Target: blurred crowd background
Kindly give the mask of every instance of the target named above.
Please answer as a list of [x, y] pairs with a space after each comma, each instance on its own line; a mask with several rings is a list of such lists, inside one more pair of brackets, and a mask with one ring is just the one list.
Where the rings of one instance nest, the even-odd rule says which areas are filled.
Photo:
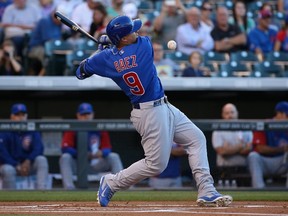
[[[0, 54], [0, 75], [65, 76], [74, 75], [75, 69], [82, 60], [92, 54], [97, 48], [97, 44], [65, 26], [54, 17], [55, 11], [59, 11], [74, 21], [93, 36], [98, 39], [105, 32], [105, 28], [110, 19], [121, 14], [125, 14], [133, 19], [140, 18], [144, 24], [138, 34], [148, 36], [152, 39], [155, 55], [154, 61], [160, 77], [200, 77], [287, 77], [288, 65], [287, 61], [288, 57], [288, 0], [245, 1], [235, 0], [147, 0], [27, 0], [7, 0], [0, 2], [0, 41], [1, 45]], [[166, 43], [170, 40], [174, 40], [178, 43], [176, 51], [169, 50]]]

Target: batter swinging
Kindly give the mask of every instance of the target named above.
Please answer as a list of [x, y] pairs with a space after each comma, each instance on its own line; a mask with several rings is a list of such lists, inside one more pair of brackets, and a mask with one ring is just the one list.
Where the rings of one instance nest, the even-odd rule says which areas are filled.
[[[138, 36], [137, 31], [141, 28], [142, 24], [140, 19], [132, 20], [126, 16], [119, 16], [112, 19], [108, 24], [106, 30], [108, 37], [115, 46], [103, 50], [90, 57], [82, 62], [77, 70], [76, 75], [78, 79], [84, 79], [94, 74], [105, 77], [111, 78], [125, 93], [129, 98], [133, 106], [130, 119], [142, 138], [141, 143], [145, 153], [145, 158], [136, 162], [129, 167], [115, 174], [109, 174], [102, 177], [100, 181], [98, 196], [98, 201], [101, 206], [107, 206], [110, 200], [116, 191], [128, 188], [146, 178], [160, 174], [166, 168], [169, 158], [173, 141], [184, 146], [189, 156], [189, 163], [195, 180], [197, 185], [198, 193], [197, 203], [201, 206], [213, 205], [220, 206], [228, 206], [232, 201], [232, 197], [227, 195], [222, 195], [218, 193], [213, 185], [214, 181], [210, 173], [207, 156], [206, 143], [205, 137], [201, 130], [190, 121], [187, 116], [174, 106], [169, 103], [157, 74], [153, 61], [153, 57], [154, 53], [150, 39], [145, 36]], [[108, 39], [106, 35], [99, 38], [102, 42]]]

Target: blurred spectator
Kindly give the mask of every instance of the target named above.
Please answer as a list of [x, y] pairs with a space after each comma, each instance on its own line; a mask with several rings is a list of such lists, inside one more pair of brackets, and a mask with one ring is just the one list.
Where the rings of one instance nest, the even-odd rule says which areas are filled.
[[30, 34], [32, 30], [36, 25], [36, 24], [41, 17], [40, 9], [35, 6], [30, 4], [27, 4], [27, 0], [14, 0], [12, 4], [6, 7], [2, 19], [2, 25], [4, 28], [5, 39], [11, 39], [15, 45], [16, 51], [19, 56], [23, 57], [23, 52]]
[[153, 25], [153, 30], [155, 34], [153, 38], [159, 41], [162, 41], [164, 45], [165, 43], [166, 45], [169, 40], [175, 40], [176, 36], [176, 32], [175, 29], [180, 25], [184, 23], [185, 23], [186, 15], [185, 16], [186, 11], [185, 7], [183, 5], [180, 0], [166, 0], [162, 2], [162, 6], [160, 15], [155, 18]]
[[154, 63], [156, 67], [157, 71], [159, 77], [171, 77], [176, 76], [178, 71], [179, 71], [179, 65], [172, 60], [168, 58], [165, 58], [164, 53], [164, 51], [162, 43], [154, 41], [153, 43], [154, 57]]
[[250, 51], [254, 52], [255, 54], [259, 56], [260, 59], [264, 59], [264, 57], [265, 53], [269, 53], [269, 52], [273, 51], [276, 39], [277, 32], [273, 29], [269, 27], [270, 22], [271, 24], [271, 19], [272, 15], [270, 11], [266, 10], [262, 10], [259, 14], [258, 23], [256, 27], [250, 31], [248, 35], [249, 47]]
[[288, 15], [285, 16], [285, 21], [281, 30], [277, 33], [274, 49], [274, 51], [280, 51], [288, 53]]
[[240, 28], [236, 25], [229, 24], [228, 20], [229, 16], [228, 8], [221, 6], [217, 8], [216, 15], [216, 20], [217, 24], [216, 25], [211, 32], [211, 35], [214, 41], [214, 50], [217, 52], [225, 52], [229, 53], [247, 49], [246, 44], [247, 43], [246, 34], [242, 32]]
[[23, 75], [23, 70], [21, 62], [21, 58], [16, 54], [15, 47], [14, 43], [11, 40], [7, 39], [2, 43], [2, 46], [0, 50], [0, 75]]
[[249, 31], [255, 27], [255, 21], [251, 18], [247, 16], [247, 10], [244, 1], [240, 0], [239, 0], [235, 2], [234, 1], [232, 12], [232, 17], [229, 18], [229, 23], [238, 25], [243, 33], [249, 33]]
[[127, 16], [131, 18], [132, 19], [138, 18], [138, 9], [135, 3], [127, 3], [123, 4], [122, 10], [122, 14]]
[[4, 0], [6, 1], [1, 1], [0, 4], [0, 21], [2, 21], [2, 17], [5, 10], [7, 6], [13, 3], [13, 0]]
[[102, 5], [100, 0], [94, 1], [96, 0], [88, 0], [84, 2], [83, 2], [76, 6], [72, 13], [72, 20], [80, 26], [86, 31], [89, 32], [90, 26], [93, 20], [93, 14], [94, 10], [97, 6]]
[[277, 10], [280, 12], [286, 14], [284, 15], [288, 15], [288, 0], [277, 0]]
[[[264, 177], [280, 176], [283, 174], [288, 174], [288, 129], [283, 131], [267, 131], [263, 132], [259, 131], [255, 131], [254, 134], [253, 143], [254, 151], [250, 153], [248, 157], [249, 167], [250, 172], [252, 179], [252, 184], [253, 188], [263, 188], [267, 185], [265, 185]], [[279, 121], [288, 120], [288, 101], [282, 101], [277, 103], [275, 107], [275, 114], [272, 120]], [[285, 186], [288, 187], [288, 184]]]
[[213, 28], [215, 24], [214, 25], [215, 21], [216, 20], [212, 20], [211, 16], [212, 16], [213, 9], [212, 5], [209, 1], [205, 0], [205, 2], [204, 0], [201, 6], [201, 24], [203, 24], [207, 25], [207, 26], [210, 30], [210, 32]]
[[181, 166], [181, 157], [187, 155], [186, 151], [185, 150], [182, 146], [175, 144], [173, 144], [171, 151], [171, 153], [168, 164], [164, 171], [159, 175], [154, 177], [150, 177], [149, 180], [149, 186], [153, 188], [159, 189], [164, 188], [177, 188], [182, 187]]
[[54, 13], [57, 9], [51, 12], [49, 16], [41, 18], [34, 29], [33, 30], [31, 34], [28, 46], [28, 54], [29, 60], [28, 75], [44, 75], [45, 73], [45, 63], [44, 59], [45, 55], [45, 42], [55, 39], [61, 39], [62, 37], [62, 23], [58, 19], [54, 17]]
[[[213, 131], [212, 136], [212, 145], [216, 152], [217, 156], [216, 163], [217, 163], [217, 167], [220, 171], [222, 175], [223, 180], [232, 180], [230, 174], [234, 173], [241, 169], [245, 172], [247, 165], [247, 157], [248, 153], [252, 150], [252, 143], [253, 135], [252, 131]], [[222, 119], [225, 120], [234, 120], [234, 121], [238, 119], [238, 111], [235, 105], [230, 103], [228, 103], [223, 106], [222, 111]]]
[[41, 12], [41, 17], [46, 17], [50, 15], [52, 11], [54, 11], [56, 7], [56, 5], [55, 0], [38, 0], [38, 6]]
[[2, 17], [6, 7], [14, 2], [12, 1], [14, 0], [4, 0], [6, 1], [1, 1], [0, 4], [0, 44], [2, 44], [4, 39], [4, 31], [2, 23]]
[[[72, 18], [72, 14], [77, 5], [80, 5], [78, 4], [83, 3], [83, 0], [60, 0], [60, 2], [56, 3], [58, 10], [62, 12], [64, 14], [69, 18]], [[67, 28], [69, 28], [68, 26]]]
[[[117, 153], [112, 152], [112, 147], [110, 141], [109, 133], [106, 131], [89, 131], [88, 134], [88, 140], [83, 143], [83, 147], [87, 146], [88, 152], [87, 158], [90, 163], [90, 172], [93, 173], [105, 172], [109, 171], [112, 173], [116, 173], [123, 169], [123, 166], [119, 156]], [[73, 182], [73, 174], [76, 170], [77, 146], [77, 133], [74, 131], [67, 131], [63, 133], [62, 146], [62, 154], [60, 158], [60, 168], [62, 176], [63, 187], [66, 189], [75, 189], [75, 186]], [[79, 121], [89, 121], [93, 120], [94, 116], [94, 111], [92, 105], [88, 103], [81, 103], [78, 108], [76, 116]]]
[[107, 12], [110, 17], [115, 17], [119, 15], [122, 15], [123, 11], [122, 10], [124, 4], [124, 0], [112, 0], [112, 5], [109, 7], [107, 7]]
[[[213, 39], [212, 38], [210, 34], [210, 29], [205, 25], [201, 24], [200, 19], [201, 16], [200, 11], [197, 7], [193, 7], [186, 11], [187, 22], [184, 24], [180, 25], [177, 29], [176, 36], [176, 40], [178, 48], [177, 49], [183, 53], [187, 54], [185, 55], [189, 55], [194, 51], [198, 51], [202, 54], [213, 49], [214, 45]], [[193, 37], [190, 36], [193, 35]]]
[[260, 6], [259, 12], [264, 11], [268, 11], [272, 14], [271, 16], [271, 20], [269, 26], [270, 28], [276, 30], [274, 31], [278, 31], [281, 26], [281, 24], [277, 18], [275, 18], [274, 14], [274, 9], [272, 5], [268, 2], [264, 2], [261, 7]]
[[110, 20], [107, 14], [107, 12], [104, 6], [100, 4], [101, 5], [96, 6], [93, 13], [93, 19], [91, 24], [90, 27], [89, 33], [96, 38], [98, 38], [103, 34], [106, 32], [106, 28], [107, 24], [109, 21]]
[[[0, 174], [3, 178], [3, 188], [8, 189], [16, 189], [16, 175], [25, 177], [36, 174], [36, 189], [46, 189], [47, 185], [46, 184], [48, 177], [48, 163], [46, 158], [43, 154], [44, 147], [42, 142], [40, 133], [35, 131], [19, 131], [13, 132], [1, 133], [0, 146]], [[13, 121], [26, 121], [28, 117], [26, 105], [22, 104], [14, 104], [11, 108], [11, 112], [10, 119]]]
[[[147, 22], [145, 22], [139, 30], [138, 33], [140, 36], [149, 36], [150, 38], [151, 40], [153, 36], [152, 31], [152, 27], [150, 23], [149, 22], [148, 20]], [[142, 21], [142, 20], [140, 17], [141, 21]]]
[[203, 65], [203, 59], [201, 53], [197, 51], [194, 51], [190, 54], [189, 59], [189, 66], [184, 69], [182, 73], [182, 77], [209, 77], [211, 76], [211, 72], [210, 69], [204, 66]]

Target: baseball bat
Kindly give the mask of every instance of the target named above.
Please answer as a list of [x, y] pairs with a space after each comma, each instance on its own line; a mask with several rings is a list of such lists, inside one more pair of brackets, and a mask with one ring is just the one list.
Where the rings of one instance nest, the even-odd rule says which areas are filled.
[[58, 11], [56, 11], [54, 15], [55, 17], [56, 18], [64, 24], [73, 30], [73, 31], [78, 32], [79, 32], [87, 37], [93, 41], [98, 44], [101, 44], [108, 45], [100, 42], [95, 38], [83, 29], [77, 24], [73, 21], [60, 12]]

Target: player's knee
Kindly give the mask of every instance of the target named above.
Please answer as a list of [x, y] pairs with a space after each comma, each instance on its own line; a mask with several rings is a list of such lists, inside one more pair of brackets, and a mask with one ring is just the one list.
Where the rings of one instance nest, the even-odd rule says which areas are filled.
[[3, 177], [16, 176], [16, 170], [13, 166], [6, 164], [2, 166], [1, 169], [1, 170]]
[[159, 161], [160, 162], [155, 162], [155, 161], [150, 163], [146, 161], [146, 163], [149, 169], [153, 176], [154, 175], [158, 175], [162, 173], [166, 167], [167, 166], [167, 162], [163, 162]]
[[112, 152], [107, 156], [109, 160], [118, 161], [120, 161], [120, 157], [119, 154]]
[[48, 168], [48, 162], [46, 157], [41, 155], [42, 156], [37, 156], [35, 160], [35, 162], [37, 166], [38, 167], [42, 169], [47, 168]]
[[252, 162], [255, 161], [256, 161], [260, 159], [260, 157], [259, 153], [253, 151], [251, 152], [250, 152], [247, 158], [248, 162], [254, 163]]
[[60, 164], [62, 162], [69, 161], [73, 158], [72, 157], [69, 153], [63, 153], [60, 158]]

